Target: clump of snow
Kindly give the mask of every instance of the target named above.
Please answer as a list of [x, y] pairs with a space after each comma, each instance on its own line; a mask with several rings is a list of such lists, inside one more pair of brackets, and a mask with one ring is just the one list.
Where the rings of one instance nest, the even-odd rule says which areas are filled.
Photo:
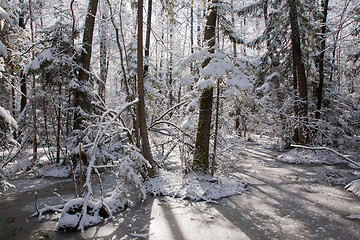
[[185, 65], [190, 63], [194, 61], [202, 61], [206, 59], [206, 58], [210, 56], [210, 54], [208, 50], [208, 48], [204, 48], [200, 50], [183, 59], [181, 62], [181, 65]]
[[11, 22], [11, 20], [7, 12], [0, 6], [0, 19], [4, 19], [8, 21], [9, 22]]
[[[55, 228], [56, 231], [61, 231], [74, 230], [78, 228], [81, 219], [82, 213], [82, 209], [85, 202], [85, 198], [78, 198], [70, 200], [66, 203], [64, 207], [60, 218]], [[111, 213], [109, 209], [104, 202], [100, 201], [97, 202], [93, 201], [87, 201], [87, 213], [82, 217], [85, 218], [84, 227], [87, 227], [95, 225], [99, 223], [105, 219], [110, 217]]]
[[215, 178], [207, 175], [196, 175], [192, 173], [188, 174], [184, 177], [173, 172], [163, 170], [159, 172], [158, 176], [145, 183], [145, 188], [149, 194], [160, 195], [189, 199], [197, 201], [211, 201], [230, 196], [242, 193], [245, 190], [247, 183], [237, 178], [220, 176]]
[[17, 128], [17, 123], [15, 119], [10, 115], [9, 111], [0, 106], [0, 117], [2, 117], [6, 123], [7, 123], [11, 126], [15, 128]]
[[205, 68], [200, 70], [203, 76], [206, 77], [219, 77], [223, 76], [229, 72], [233, 70], [234, 65], [229, 61], [225, 61], [227, 60], [217, 58], [213, 58], [210, 62]]
[[26, 67], [26, 73], [29, 71], [33, 70], [35, 71], [39, 70], [42, 65], [47, 62], [51, 62], [56, 57], [54, 57], [52, 52], [51, 49], [48, 49], [44, 51], [35, 59]]
[[292, 150], [277, 157], [277, 158], [282, 161], [287, 163], [296, 164], [330, 164], [330, 165], [343, 162], [338, 156], [330, 152], [323, 151], [319, 150], [299, 149], [294, 149]]
[[210, 87], [214, 87], [215, 85], [215, 83], [213, 79], [212, 78], [204, 79], [204, 78], [198, 82], [196, 86], [200, 89], [205, 89]]
[[227, 85], [230, 86], [237, 87], [241, 89], [248, 89], [252, 86], [247, 76], [246, 76], [240, 72], [239, 73], [233, 74], [231, 76], [227, 81]]
[[360, 179], [359, 179], [352, 181], [352, 182], [345, 186], [345, 189], [352, 192], [356, 195], [360, 197]]
[[116, 191], [113, 191], [110, 197], [104, 198], [104, 201], [110, 210], [113, 214], [125, 209], [126, 207], [127, 209], [128, 202], [126, 198], [122, 196]]
[[7, 50], [4, 44], [0, 41], [0, 56], [5, 57], [3, 58], [7, 58], [8, 54], [7, 55]]
[[180, 85], [184, 86], [188, 86], [194, 83], [194, 80], [192, 75], [190, 74], [186, 74], [182, 76], [180, 83]]

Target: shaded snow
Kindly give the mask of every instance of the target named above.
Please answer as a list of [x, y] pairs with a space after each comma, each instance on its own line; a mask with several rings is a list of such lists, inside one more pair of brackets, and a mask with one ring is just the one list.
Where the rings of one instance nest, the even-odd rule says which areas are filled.
[[36, 175], [39, 177], [52, 177], [61, 178], [70, 177], [71, 175], [70, 166], [68, 165], [56, 164], [52, 164], [54, 165], [44, 167], [40, 169], [38, 174]]

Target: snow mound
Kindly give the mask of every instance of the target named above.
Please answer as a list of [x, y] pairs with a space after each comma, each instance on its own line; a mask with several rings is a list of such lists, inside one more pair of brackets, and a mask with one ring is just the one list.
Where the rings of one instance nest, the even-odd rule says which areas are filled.
[[69, 166], [67, 166], [60, 164], [55, 164], [53, 165], [44, 167], [40, 169], [39, 170], [39, 174], [38, 172], [37, 177], [48, 177], [63, 178], [70, 177], [71, 175], [71, 171]]
[[[81, 220], [82, 212], [85, 200], [84, 198], [77, 198], [71, 200], [66, 203], [64, 207], [60, 218], [55, 228], [55, 231], [59, 231], [76, 230], [78, 227]], [[110, 217], [111, 215], [109, 208], [103, 202], [99, 201], [98, 202], [92, 201], [88, 201], [87, 206], [87, 213], [86, 213], [84, 226], [86, 227], [95, 225], [99, 223], [104, 219]]]
[[242, 193], [246, 187], [246, 182], [235, 177], [226, 177], [220, 176], [216, 178], [205, 175], [201, 175], [189, 174], [184, 177], [175, 173], [163, 170], [159, 172], [158, 176], [145, 183], [145, 188], [148, 193], [156, 195], [161, 195], [182, 198], [197, 201], [211, 201], [230, 196]]
[[343, 162], [338, 156], [330, 152], [320, 150], [298, 149], [294, 149], [277, 157], [280, 161], [293, 164], [330, 164], [330, 165]]
[[352, 181], [352, 182], [345, 186], [345, 189], [352, 192], [356, 195], [360, 197], [360, 179], [359, 179]]

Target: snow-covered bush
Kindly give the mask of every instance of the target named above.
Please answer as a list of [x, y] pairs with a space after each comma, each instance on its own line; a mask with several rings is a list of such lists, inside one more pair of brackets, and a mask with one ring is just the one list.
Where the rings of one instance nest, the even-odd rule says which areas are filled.
[[9, 112], [1, 106], [0, 107], [0, 145], [3, 150], [8, 148], [7, 145], [7, 144], [12, 143], [16, 143], [11, 134], [17, 127], [17, 123], [15, 119], [11, 116]]

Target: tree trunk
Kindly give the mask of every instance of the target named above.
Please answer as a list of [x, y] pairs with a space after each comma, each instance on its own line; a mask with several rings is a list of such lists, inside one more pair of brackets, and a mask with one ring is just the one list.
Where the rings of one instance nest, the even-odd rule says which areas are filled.
[[[300, 34], [298, 20], [298, 15], [296, 3], [296, 0], [288, 0], [289, 5], [290, 9], [289, 15], [291, 27], [291, 37], [292, 43], [293, 63], [296, 69], [298, 85], [299, 95], [300, 101], [298, 105], [299, 107], [299, 115], [301, 119], [303, 125], [307, 122], [308, 108], [307, 83], [304, 64], [302, 61], [302, 54], [301, 49]], [[308, 132], [304, 126], [301, 126], [301, 128], [299, 131], [299, 143], [303, 144], [308, 142]]]
[[27, 103], [27, 90], [26, 77], [22, 70], [21, 72], [20, 75], [21, 78], [20, 83], [21, 98], [20, 107], [20, 113], [22, 113], [25, 108], [25, 107]]
[[149, 48], [150, 48], [151, 25], [152, 11], [152, 0], [148, 0], [148, 6], [147, 23], [146, 35], [145, 44], [145, 55], [146, 63], [144, 66], [144, 76], [146, 77], [148, 73], [149, 69], [149, 58], [150, 52]]
[[[56, 157], [56, 162], [59, 163], [60, 163], [60, 159], [61, 147], [60, 143], [61, 125], [61, 105], [59, 100], [59, 104], [57, 116], [57, 124], [56, 141], [57, 148]], [[62, 94], [62, 86], [60, 82], [58, 93], [60, 98]]]
[[[209, 170], [209, 145], [210, 139], [211, 117], [212, 113], [213, 93], [213, 87], [209, 87], [203, 90], [200, 96], [199, 105], [199, 116], [194, 154], [193, 165], [193, 170], [197, 172], [201, 172], [207, 174]], [[208, 47], [211, 53], [215, 50], [213, 48], [215, 45], [215, 35], [217, 15], [217, 5], [216, 7], [217, 0], [209, 0], [208, 13], [206, 20], [204, 35], [204, 42]], [[210, 61], [210, 59], [206, 59], [203, 64], [203, 69]]]
[[143, 0], [138, 0], [138, 30], [137, 53], [137, 65], [138, 95], [139, 99], [138, 108], [138, 112], [140, 133], [142, 146], [142, 151], [143, 155], [149, 162], [152, 167], [148, 169], [148, 177], [154, 177], [156, 173], [156, 165], [154, 161], [152, 156], [151, 149], [148, 136], [146, 120], [145, 102], [144, 79], [144, 75], [143, 52]]
[[323, 17], [322, 20], [321, 32], [320, 37], [320, 45], [319, 66], [319, 85], [317, 89], [317, 110], [315, 115], [316, 119], [320, 119], [320, 113], [322, 105], [323, 94], [324, 74], [324, 60], [326, 45], [326, 39], [325, 35], [326, 33], [326, 27], [328, 8], [328, 0], [322, 0], [321, 3]]
[[[85, 21], [84, 33], [83, 37], [83, 41], [82, 45], [83, 49], [80, 56], [80, 62], [81, 68], [79, 69], [79, 73], [78, 80], [81, 85], [86, 85], [89, 80], [89, 75], [91, 58], [92, 52], [92, 45], [94, 28], [95, 18], [97, 10], [98, 0], [89, 0], [88, 6], [88, 10]], [[91, 106], [91, 102], [87, 97], [87, 93], [80, 89], [75, 90], [75, 103], [74, 101], [75, 108], [80, 108], [84, 111], [88, 111]], [[81, 123], [82, 125], [83, 117], [78, 111], [74, 115], [74, 130], [78, 130], [82, 128]]]
[[[37, 154], [38, 145], [37, 142], [37, 121], [36, 102], [36, 80], [34, 76], [32, 76], [33, 78], [32, 90], [33, 90], [32, 97], [32, 101], [33, 121], [33, 160], [34, 164], [36, 162], [38, 157]], [[29, 0], [29, 7], [30, 21], [31, 41], [33, 44], [34, 42], [34, 31], [33, 27], [32, 8], [32, 2], [33, 1]], [[35, 58], [34, 52], [32, 52], [32, 60], [36, 59]]]
[[100, 36], [100, 57], [99, 62], [100, 60], [100, 78], [101, 82], [99, 83], [98, 94], [102, 100], [104, 102], [105, 102], [106, 84], [108, 71], [107, 50], [106, 43], [107, 45], [107, 38], [105, 26], [105, 20], [107, 16], [104, 12], [105, 11], [104, 9], [102, 13], [101, 11], [101, 20], [99, 28], [100, 28], [99, 34]]

